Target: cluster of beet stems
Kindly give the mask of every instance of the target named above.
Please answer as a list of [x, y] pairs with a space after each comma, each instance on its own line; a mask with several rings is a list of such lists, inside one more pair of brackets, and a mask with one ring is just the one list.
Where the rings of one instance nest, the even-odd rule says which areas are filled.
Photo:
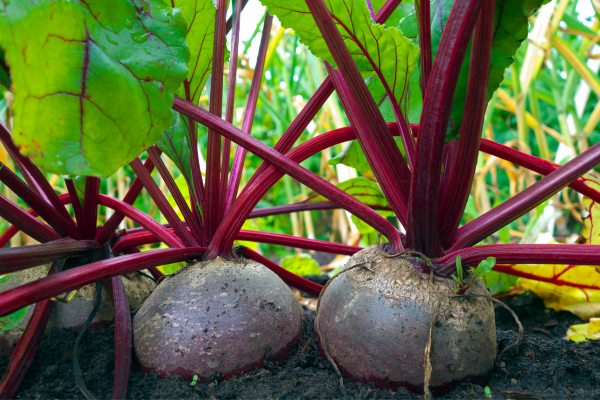
[[[188, 117], [190, 132], [196, 132], [196, 122], [208, 127], [207, 169], [205, 183], [200, 172], [196, 135], [191, 135], [192, 203], [191, 209], [162, 161], [158, 147], [149, 147], [145, 164], [137, 158], [130, 164], [137, 177], [122, 201], [99, 193], [100, 179], [87, 176], [84, 199], [81, 206], [73, 181], [66, 179], [68, 194], [57, 195], [38, 167], [19, 153], [6, 126], [0, 124], [0, 138], [25, 180], [0, 163], [0, 180], [32, 208], [27, 212], [0, 195], [0, 215], [13, 225], [0, 236], [0, 274], [6, 274], [55, 261], [47, 277], [0, 294], [0, 314], [7, 315], [34, 303], [35, 310], [14, 352], [0, 386], [0, 398], [13, 398], [36, 352], [54, 303], [50, 298], [104, 279], [109, 285], [115, 308], [115, 367], [114, 398], [125, 398], [131, 359], [132, 333], [128, 302], [119, 275], [148, 268], [158, 281], [163, 277], [157, 266], [194, 259], [231, 258], [233, 241], [239, 239], [351, 256], [361, 248], [286, 235], [240, 230], [246, 219], [309, 210], [345, 209], [377, 229], [390, 241], [390, 252], [419, 251], [431, 259], [422, 272], [431, 267], [438, 276], [448, 277], [454, 271], [457, 254], [465, 265], [475, 264], [488, 257], [496, 257], [498, 270], [507, 269], [500, 264], [600, 264], [600, 247], [592, 245], [491, 245], [471, 247], [534, 208], [566, 186], [600, 203], [600, 193], [586, 186], [581, 176], [600, 162], [600, 145], [595, 145], [562, 167], [481, 137], [486, 101], [495, 5], [493, 0], [457, 0], [447, 23], [436, 59], [432, 62], [429, 1], [419, 3], [422, 88], [426, 88], [420, 125], [407, 124], [392, 93], [387, 90], [395, 109], [396, 123], [386, 123], [372, 98], [323, 0], [306, 0], [338, 67], [327, 66], [329, 75], [272, 149], [250, 135], [263, 72], [272, 19], [267, 13], [242, 130], [232, 125], [238, 51], [232, 51], [225, 119], [221, 118], [225, 40], [228, 29], [233, 29], [231, 49], [238, 49], [240, 18], [225, 22], [227, 0], [218, 0], [209, 111], [176, 96], [173, 108]], [[405, 237], [375, 211], [298, 164], [305, 159], [332, 146], [357, 138], [393, 211], [407, 232]], [[535, 184], [463, 227], [458, 228], [469, 195], [479, 150], [546, 176]], [[254, 210], [259, 200], [285, 173], [327, 198], [328, 202], [300, 203]], [[352, 126], [321, 134], [289, 150], [335, 89]], [[471, 36], [473, 43], [463, 123], [458, 141], [444, 144], [452, 101], [462, 61]], [[250, 249], [243, 249], [241, 255], [266, 265], [291, 286], [317, 296], [322, 287], [285, 270]], [[106, 254], [102, 247], [110, 244], [116, 256], [60, 272], [61, 259], [85, 253]], [[132, 206], [144, 187], [169, 223], [164, 226]], [[246, 150], [265, 160], [237, 197]], [[185, 219], [181, 221], [150, 174], [156, 167]], [[12, 248], [3, 248], [19, 230], [42, 244]], [[372, 19], [383, 24], [402, 0], [389, 0]], [[102, 226], [97, 226], [98, 205], [113, 209], [115, 214]], [[125, 216], [136, 222], [141, 228], [116, 231]], [[141, 252], [137, 246], [161, 242], [170, 248]], [[392, 138], [400, 135], [406, 151], [406, 162]], [[238, 145], [229, 174], [231, 141]], [[246, 2], [236, 1], [235, 15], [239, 16]], [[75, 222], [64, 205], [72, 204]], [[189, 94], [189, 81], [183, 84]], [[559, 279], [546, 279], [560, 285]]]

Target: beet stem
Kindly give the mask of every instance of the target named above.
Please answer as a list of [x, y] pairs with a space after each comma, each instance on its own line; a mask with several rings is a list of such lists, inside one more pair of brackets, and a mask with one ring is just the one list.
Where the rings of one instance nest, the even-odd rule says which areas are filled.
[[485, 1], [479, 0], [458, 0], [453, 7], [444, 31], [425, 95], [417, 146], [416, 160], [411, 183], [409, 215], [407, 230], [407, 246], [430, 257], [440, 256], [442, 252], [439, 240], [438, 221], [438, 203], [442, 158], [447, 128], [458, 78], [462, 64], [480, 9]]
[[[96, 236], [96, 239], [101, 245], [108, 241], [125, 217], [125, 214], [116, 211], [104, 225]], [[132, 205], [138, 197], [143, 188], [141, 180], [137, 176], [122, 201], [126, 204]], [[148, 172], [150, 173], [154, 170], [154, 165], [151, 158], [148, 158], [144, 165]], [[157, 150], [158, 154], [160, 154], [161, 150]]]
[[[220, 185], [221, 169], [221, 135], [213, 129], [209, 127], [208, 132], [206, 177], [205, 198], [206, 202], [204, 211], [205, 215], [205, 222], [204, 231], [206, 240], [210, 242], [220, 223], [221, 217]], [[227, 0], [216, 0], [216, 10], [213, 53], [209, 102], [209, 112], [215, 116], [220, 118], [222, 114], [223, 80], [224, 76], [224, 65], [226, 33], [225, 31], [226, 25]]]
[[[47, 299], [36, 304], [33, 312], [21, 337], [18, 342], [9, 362], [4, 375], [0, 384], [0, 398], [5, 399], [9, 399], [14, 398], [29, 368], [35, 357], [38, 348], [45, 331], [49, 319], [55, 302]], [[48, 273], [48, 276], [61, 271], [64, 267], [66, 258], [54, 262]]]
[[107, 280], [110, 292], [112, 296], [114, 308], [115, 344], [115, 367], [114, 378], [113, 399], [122, 399], [126, 398], [126, 394], [132, 358], [132, 326], [130, 310], [127, 295], [120, 276], [115, 276]]
[[468, 199], [476, 169], [487, 102], [489, 69], [490, 71], [495, 8], [495, 0], [487, 0], [483, 6], [475, 29], [471, 54], [468, 83], [463, 118], [458, 141], [458, 149], [455, 153], [447, 175], [449, 182], [446, 196], [442, 199], [438, 217], [440, 224], [440, 237], [443, 247], [450, 247], [460, 224]]
[[[160, 190], [157, 184], [145, 168], [139, 158], [135, 158], [130, 164], [136, 175], [140, 180], [163, 215], [170, 224], [176, 234], [187, 247], [193, 247], [197, 244], [188, 230], [183, 227], [179, 217], [164, 195]], [[154, 164], [157, 165], [155, 161], [153, 160]]]
[[[249, 96], [242, 126], [243, 131], [250, 134], [254, 120], [258, 97], [261, 87], [262, 80], [268, 48], [273, 17], [267, 12], [265, 16], [260, 46], [256, 66], [253, 75]], [[246, 152], [245, 148], [238, 146], [236, 150], [231, 172], [231, 178], [227, 190], [224, 209], [225, 213], [230, 209], [237, 196], [241, 179]]]

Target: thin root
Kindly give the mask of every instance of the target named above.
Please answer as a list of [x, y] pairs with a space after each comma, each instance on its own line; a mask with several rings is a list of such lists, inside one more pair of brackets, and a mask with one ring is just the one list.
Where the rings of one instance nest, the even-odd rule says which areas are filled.
[[427, 343], [425, 347], [424, 360], [424, 369], [425, 373], [424, 382], [424, 399], [426, 400], [431, 398], [431, 393], [429, 389], [429, 385], [431, 377], [432, 371], [432, 367], [431, 363], [430, 356], [432, 345], [432, 341], [433, 329], [439, 317], [440, 313], [440, 303], [438, 303], [437, 309], [431, 322], [430, 326], [429, 335]]

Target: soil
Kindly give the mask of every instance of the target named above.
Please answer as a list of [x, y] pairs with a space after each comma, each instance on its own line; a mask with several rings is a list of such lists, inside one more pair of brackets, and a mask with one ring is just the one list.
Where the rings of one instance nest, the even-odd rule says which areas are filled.
[[[526, 294], [505, 301], [519, 316], [526, 330], [523, 342], [509, 351], [498, 365], [488, 385], [493, 399], [600, 399], [600, 341], [576, 343], [562, 339], [569, 325], [583, 322], [572, 314], [545, 309], [542, 301], [534, 295]], [[377, 389], [373, 386], [344, 379], [342, 388], [339, 379], [329, 363], [317, 355], [316, 340], [312, 335], [313, 311], [306, 310], [307, 321], [300, 350], [289, 360], [278, 366], [267, 363], [266, 367], [228, 381], [191, 385], [178, 376], [160, 379], [154, 374], [144, 374], [134, 359], [130, 376], [127, 397], [133, 399], [199, 398], [203, 399], [266, 398], [314, 399], [321, 398], [382, 399], [418, 399], [423, 397], [403, 389], [397, 392]], [[45, 399], [84, 399], [74, 382], [71, 353], [77, 332], [66, 329], [55, 329], [46, 333], [35, 359], [16, 398]], [[94, 332], [87, 332], [78, 351], [86, 386], [99, 398], [111, 398], [113, 381], [114, 355], [114, 329], [110, 327]], [[516, 324], [508, 312], [501, 308], [496, 308], [498, 347], [499, 351], [517, 339]], [[484, 387], [468, 383], [455, 388], [441, 398], [451, 399], [485, 399]], [[4, 373], [9, 357], [0, 357], [0, 373]]]

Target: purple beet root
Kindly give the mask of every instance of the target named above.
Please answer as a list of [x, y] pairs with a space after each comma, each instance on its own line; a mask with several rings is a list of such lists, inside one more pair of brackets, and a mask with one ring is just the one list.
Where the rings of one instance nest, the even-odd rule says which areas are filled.
[[[355, 254], [347, 263], [346, 269], [330, 282], [322, 295], [315, 324], [322, 353], [327, 352], [343, 374], [355, 380], [374, 383], [384, 388], [395, 389], [401, 386], [421, 392], [424, 386], [424, 356], [431, 323], [439, 308], [439, 317], [433, 328], [430, 358], [432, 370], [429, 386], [434, 394], [444, 392], [454, 385], [464, 381], [481, 382], [491, 377], [496, 355], [496, 333], [493, 307], [490, 300], [481, 297], [453, 298], [454, 281], [436, 276], [431, 283], [430, 276], [417, 271], [405, 257], [385, 258], [378, 253], [374, 245]], [[486, 287], [479, 281], [466, 292], [487, 295]]]
[[[56, 302], [47, 325], [47, 329], [58, 328], [71, 328], [79, 331], [89, 316], [96, 298], [96, 292], [95, 283], [80, 288], [74, 298], [67, 303], [61, 302]], [[130, 308], [136, 308], [150, 294], [154, 283], [147, 277], [149, 273], [147, 270], [144, 275], [136, 272], [125, 275], [122, 280], [128, 297]], [[11, 355], [25, 328], [35, 308], [31, 305], [27, 310], [24, 317], [17, 326], [0, 336], [0, 355]], [[51, 264], [47, 264], [21, 271], [0, 286], [0, 293], [27, 283], [46, 277]], [[104, 286], [100, 308], [88, 330], [96, 330], [112, 325], [114, 316], [114, 310], [111, 295]]]
[[190, 380], [197, 374], [199, 381], [205, 382], [217, 377], [226, 379], [264, 366], [265, 362], [277, 363], [284, 359], [297, 348], [302, 332], [302, 308], [292, 292], [279, 277], [262, 265], [255, 262], [229, 261], [218, 258], [214, 260], [198, 263], [168, 277], [158, 285], [136, 314], [133, 323], [135, 352], [145, 372], [156, 371], [162, 378], [174, 373]]

